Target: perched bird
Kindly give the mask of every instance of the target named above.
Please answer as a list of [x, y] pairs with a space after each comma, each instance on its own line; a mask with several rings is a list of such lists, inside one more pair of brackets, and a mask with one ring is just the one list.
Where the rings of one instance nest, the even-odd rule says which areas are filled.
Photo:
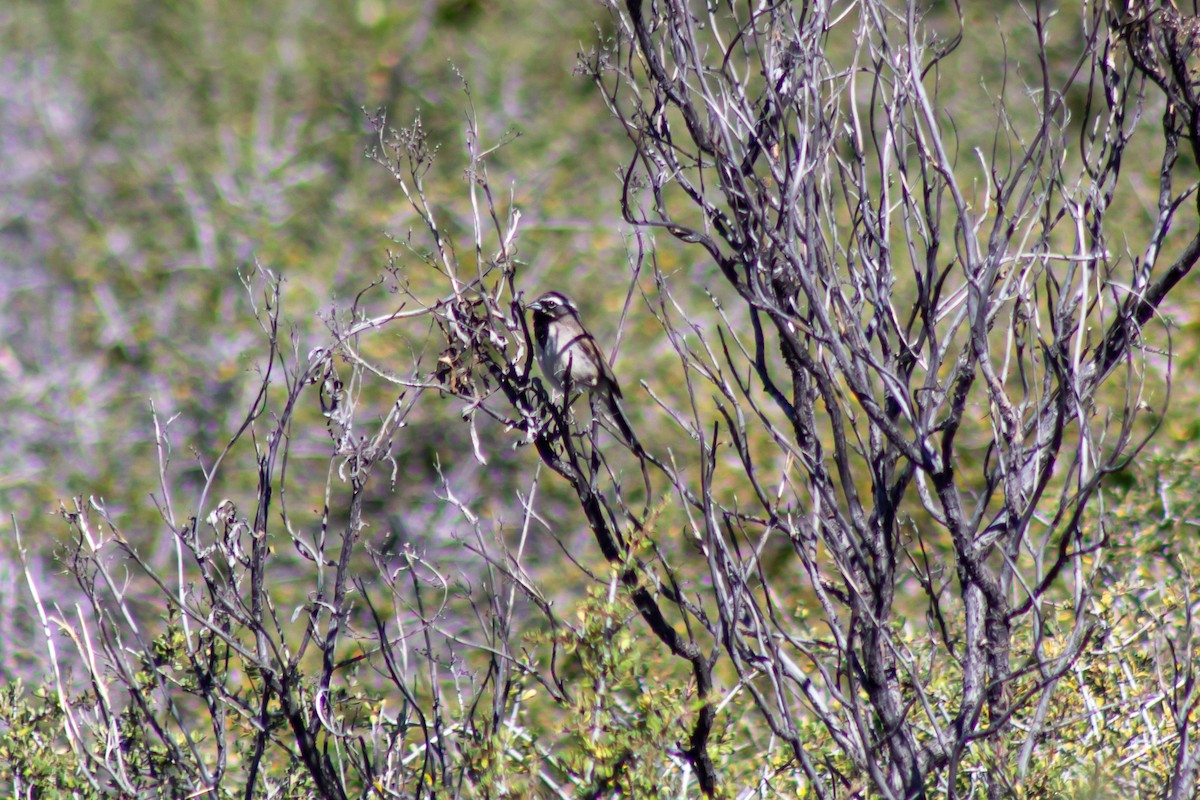
[[594, 337], [582, 324], [577, 307], [568, 297], [556, 290], [544, 294], [528, 306], [533, 312], [533, 328], [536, 358], [545, 377], [556, 391], [562, 392], [565, 388], [586, 387], [594, 400], [599, 399], [634, 452], [640, 455], [644, 452], [620, 406], [622, 392], [610, 367]]

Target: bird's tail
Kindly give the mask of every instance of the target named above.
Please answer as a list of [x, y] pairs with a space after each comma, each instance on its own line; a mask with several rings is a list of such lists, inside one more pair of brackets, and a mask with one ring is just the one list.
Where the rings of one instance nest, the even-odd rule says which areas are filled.
[[640, 458], [644, 458], [646, 454], [627, 419], [624, 414], [616, 397], [609, 395], [607, 401], [608, 410], [621, 435], [634, 453]]
[[643, 510], [643, 517], [648, 514], [652, 496], [652, 490], [648, 468], [648, 455], [637, 438], [620, 405], [619, 401], [615, 396], [609, 395], [606, 403], [608, 410], [620, 433], [634, 454], [638, 457], [645, 490], [645, 506]]

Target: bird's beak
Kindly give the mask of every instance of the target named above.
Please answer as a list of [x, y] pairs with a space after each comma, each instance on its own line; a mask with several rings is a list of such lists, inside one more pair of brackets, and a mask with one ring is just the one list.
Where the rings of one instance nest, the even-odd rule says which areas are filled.
[[543, 310], [543, 308], [540, 302], [536, 300], [528, 304], [528, 308], [539, 312]]

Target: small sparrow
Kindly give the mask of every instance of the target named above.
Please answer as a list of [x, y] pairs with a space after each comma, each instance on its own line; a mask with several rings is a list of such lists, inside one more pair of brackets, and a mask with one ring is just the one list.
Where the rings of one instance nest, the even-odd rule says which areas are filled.
[[569, 298], [556, 290], [544, 294], [528, 306], [533, 312], [533, 327], [536, 357], [542, 372], [555, 390], [562, 392], [565, 386], [586, 388], [594, 399], [600, 399], [622, 435], [637, 455], [644, 452], [619, 404], [623, 394], [607, 361], [594, 338], [581, 323], [577, 307]]

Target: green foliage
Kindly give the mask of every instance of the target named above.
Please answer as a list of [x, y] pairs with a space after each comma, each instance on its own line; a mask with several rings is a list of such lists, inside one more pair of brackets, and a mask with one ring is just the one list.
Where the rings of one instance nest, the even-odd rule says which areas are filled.
[[[1110, 533], [1112, 547], [1101, 566], [1111, 579], [1095, 602], [1089, 642], [1080, 659], [1058, 679], [1045, 709], [1025, 708], [1012, 735], [972, 754], [958, 784], [963, 797], [983, 797], [983, 783], [971, 779], [972, 774], [1015, 775], [1023, 747], [1031, 747], [1026, 773], [1012, 796], [1029, 800], [1094, 799], [1158, 796], [1171, 776], [1178, 748], [1177, 709], [1172, 707], [1174, 692], [1194, 678], [1195, 665], [1176, 658], [1193, 645], [1198, 632], [1190, 615], [1198, 596], [1196, 565], [1200, 565], [1200, 543], [1190, 530], [1200, 523], [1200, 455], [1193, 446], [1167, 457], [1152, 454], [1126, 470], [1106, 494], [1105, 510], [1090, 517], [1088, 525], [1103, 525]], [[1070, 597], [1052, 596], [1045, 609], [1040, 638], [1025, 632], [1014, 641], [1036, 642], [1045, 665], [1063, 650], [1075, 617]], [[1031, 670], [1012, 685], [1014, 697], [1046, 681], [1045, 671]], [[953, 693], [956, 686], [954, 673], [939, 670], [927, 690]], [[949, 693], [934, 704], [946, 707], [953, 699]], [[1030, 664], [1038, 660], [1033, 652], [1019, 654]], [[1181, 722], [1194, 729], [1197, 723], [1185, 715]], [[1036, 727], [1037, 733], [1031, 746], [1025, 736]]]
[[567, 691], [567, 700], [556, 705], [559, 721], [543, 734], [558, 743], [554, 765], [571, 777], [579, 797], [677, 797], [679, 792], [681, 751], [686, 748], [693, 698], [684, 681], [667, 677], [678, 670], [664, 659], [660, 649], [637, 630], [638, 620], [627, 595], [619, 589], [620, 579], [613, 573], [609, 586], [592, 586], [574, 611], [575, 624], [529, 638], [530, 644], [542, 647], [552, 646], [564, 655], [560, 678]]
[[637, 646], [639, 637], [631, 627], [631, 608], [628, 602], [615, 602], [609, 592], [596, 588], [589, 590], [589, 598], [576, 611], [578, 623], [572, 641], [565, 642], [565, 651], [578, 657], [577, 688], [565, 731], [572, 741], [564, 755], [564, 764], [591, 783], [587, 791], [648, 796], [672, 793], [662, 779], [670, 770], [663, 747], [686, 738], [686, 727], [680, 724], [685, 701], [677, 684], [663, 682], [649, 671], [645, 645]]
[[29, 693], [21, 681], [0, 685], [0, 784], [10, 787], [15, 794], [23, 796], [30, 791], [43, 798], [80, 798], [86, 800], [105, 796], [90, 785], [79, 771], [77, 757], [63, 735], [64, 715], [52, 688], [42, 686]]

